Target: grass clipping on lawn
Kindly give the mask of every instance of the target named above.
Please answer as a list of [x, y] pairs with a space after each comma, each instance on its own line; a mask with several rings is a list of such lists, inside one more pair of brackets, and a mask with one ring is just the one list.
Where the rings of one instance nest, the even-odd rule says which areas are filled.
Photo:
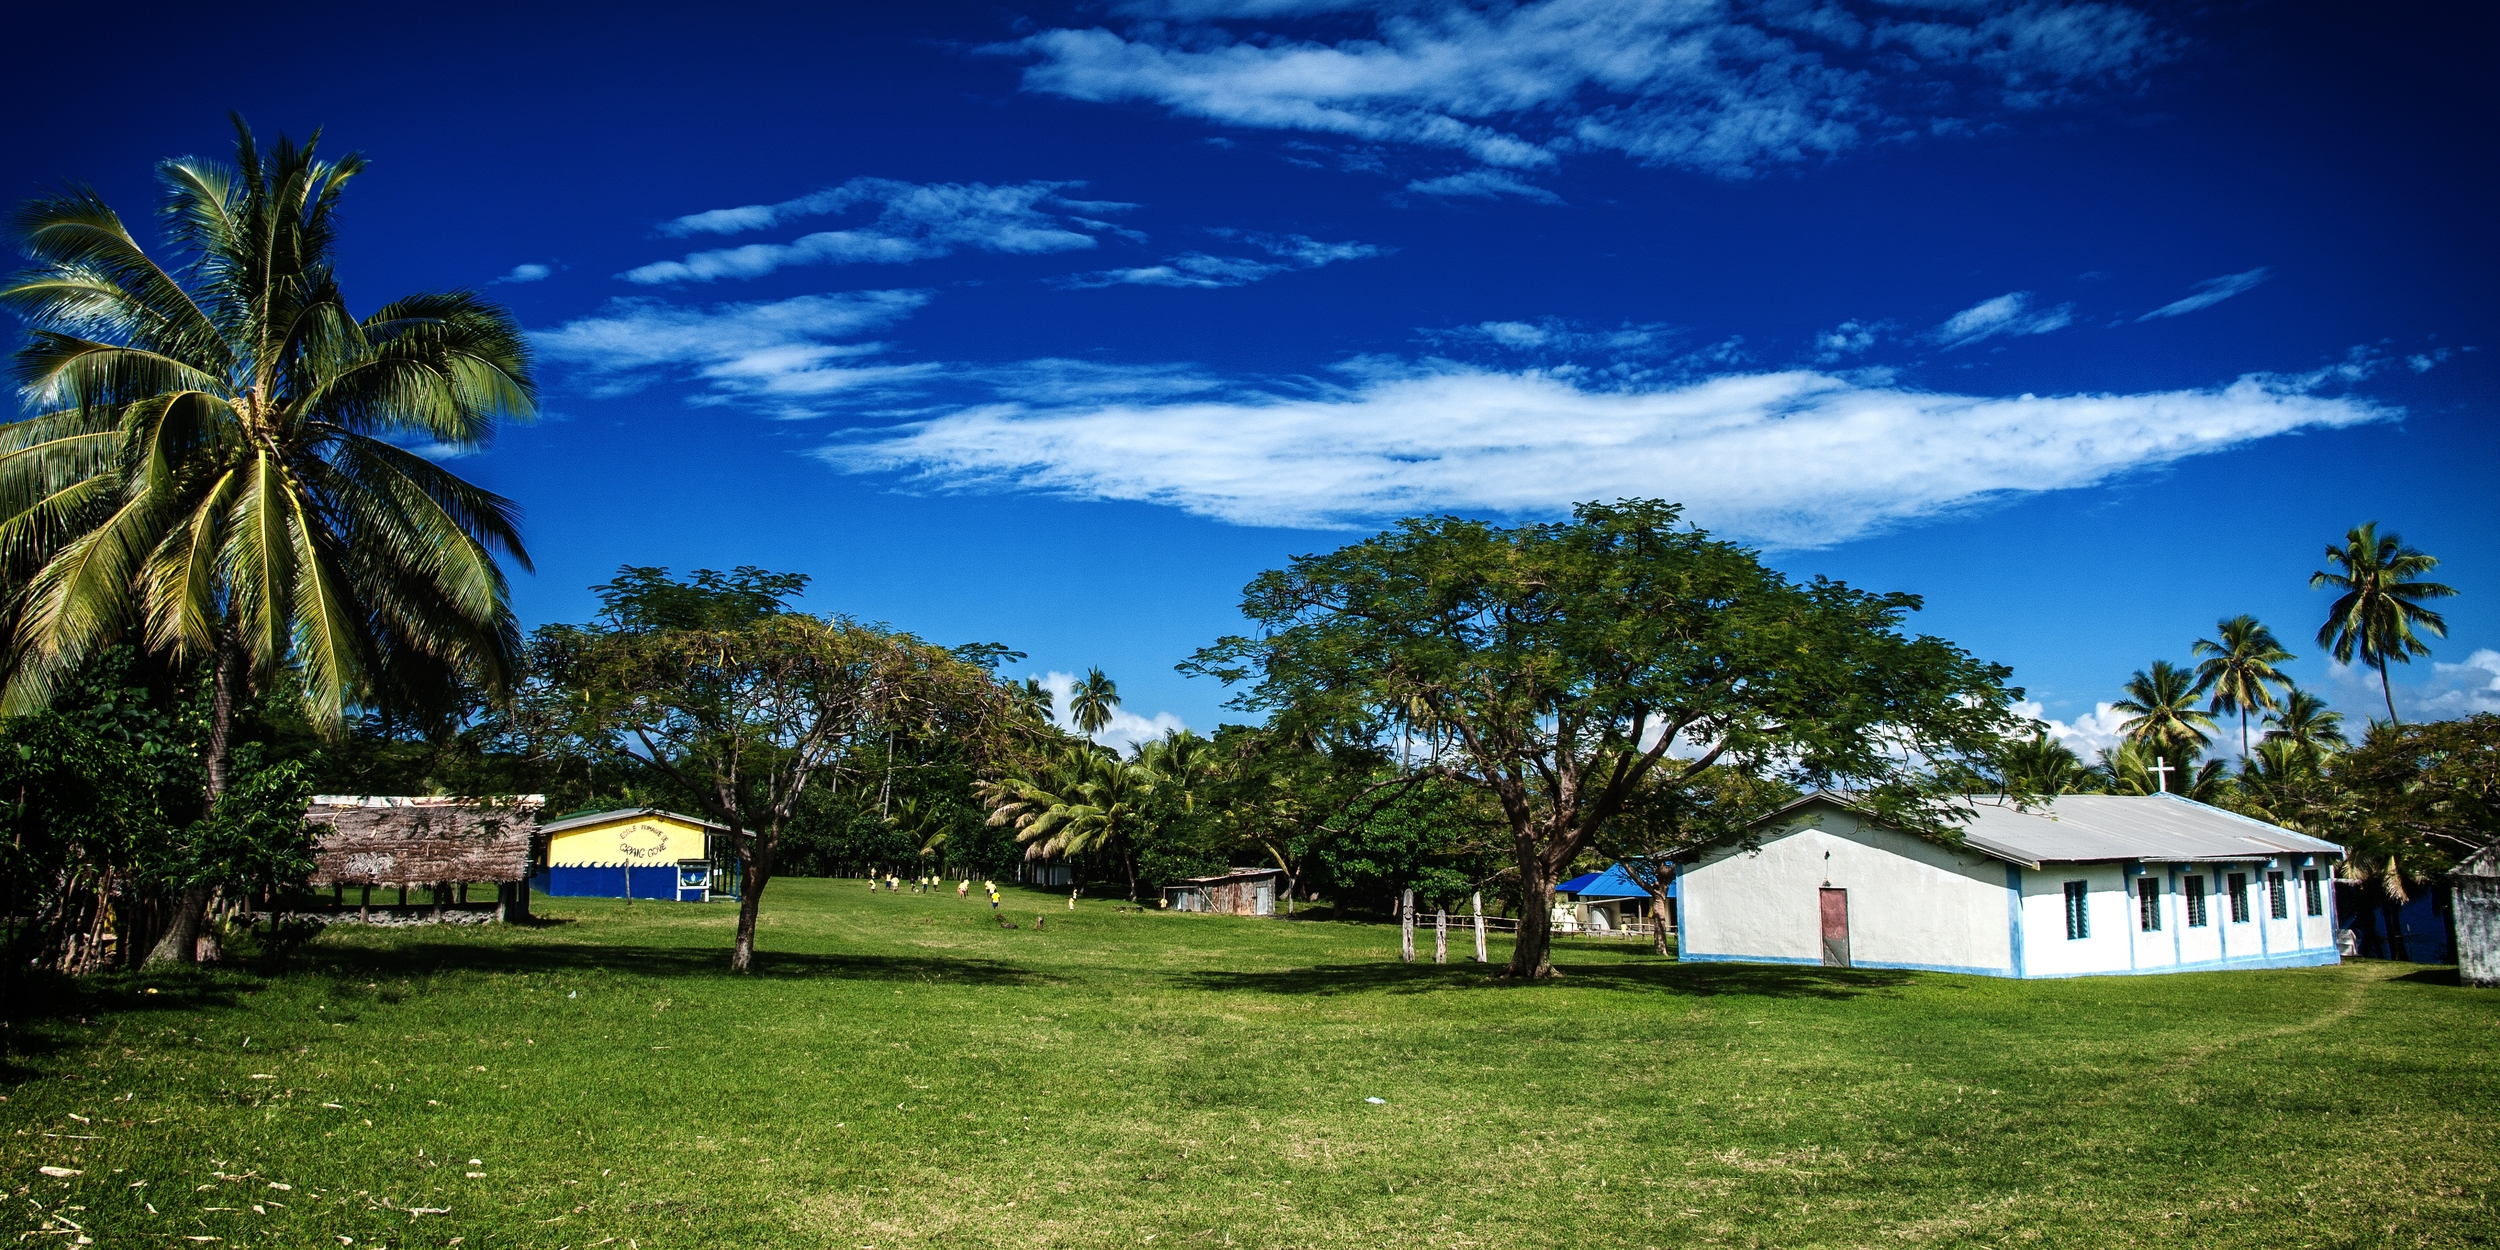
[[505, 1247], [1294, 1246], [2039, 1245], [2253, 1247], [2490, 1244], [2500, 1155], [2500, 997], [2406, 965], [2018, 982], [1946, 974], [1673, 964], [1632, 943], [1563, 939], [1558, 985], [1505, 986], [1471, 963], [1402, 965], [1394, 926], [1138, 913], [1011, 890], [1007, 915], [1049, 914], [1048, 928], [1000, 929], [984, 899], [870, 892], [858, 883], [782, 880], [764, 911], [758, 974], [725, 973], [735, 905], [546, 899], [552, 924], [329, 931], [282, 971], [114, 977], [27, 994], [11, 1010], [0, 1147], [26, 1232], [146, 1243]]

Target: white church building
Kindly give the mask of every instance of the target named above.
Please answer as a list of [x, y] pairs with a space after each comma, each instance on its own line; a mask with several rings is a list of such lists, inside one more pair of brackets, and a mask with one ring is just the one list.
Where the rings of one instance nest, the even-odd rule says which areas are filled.
[[1889, 827], [1839, 797], [1818, 794], [1801, 799], [1736, 833], [1677, 855], [1681, 959], [1951, 971], [2028, 978], [2333, 964], [2338, 962], [2332, 884], [2337, 845], [2177, 796], [2068, 795], [2018, 808], [2011, 801], [1980, 797], [1955, 847]]

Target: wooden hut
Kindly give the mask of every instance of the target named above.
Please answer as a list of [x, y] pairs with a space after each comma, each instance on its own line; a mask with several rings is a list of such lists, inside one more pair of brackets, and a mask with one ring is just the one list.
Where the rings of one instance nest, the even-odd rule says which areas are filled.
[[[354, 908], [362, 918], [424, 919], [470, 921], [523, 919], [528, 915], [531, 846], [540, 795], [490, 799], [419, 796], [315, 796], [305, 818], [318, 827], [312, 887], [329, 889], [335, 909]], [[425, 891], [426, 897], [412, 904], [410, 890]], [[376, 890], [397, 892], [377, 901]]]
[[2455, 952], [2462, 984], [2500, 988], [2500, 841], [2493, 842], [2459, 864], [2449, 872]]
[[1276, 914], [1276, 898], [1282, 871], [1274, 868], [1233, 868], [1227, 873], [1185, 880], [1165, 889], [1165, 905], [1169, 910], [1252, 916], [1272, 916]]

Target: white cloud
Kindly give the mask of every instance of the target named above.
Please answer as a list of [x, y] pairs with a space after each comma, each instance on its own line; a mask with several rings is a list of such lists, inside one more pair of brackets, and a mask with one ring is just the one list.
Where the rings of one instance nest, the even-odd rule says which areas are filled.
[[1301, 235], [1250, 235], [1245, 238], [1267, 251], [1275, 260], [1263, 261], [1249, 258], [1217, 256], [1195, 251], [1171, 257], [1158, 265], [1107, 270], [1073, 275], [1055, 280], [1056, 285], [1076, 289], [1090, 289], [1124, 284], [1207, 289], [1241, 286], [1285, 272], [1317, 268], [1341, 261], [1382, 256], [1395, 249], [1357, 242], [1326, 243]]
[[2450, 358], [2451, 350], [2442, 348], [2430, 352], [2414, 354], [2406, 357], [2408, 366], [2415, 373], [2425, 373]]
[[2124, 738], [2122, 725], [2129, 718], [2108, 702], [2097, 703], [2093, 711], [2068, 722], [2046, 717], [2044, 706], [2035, 700], [2015, 703], [2012, 710], [2018, 716], [2037, 721], [2044, 725], [2050, 737], [2066, 746], [2088, 763], [2093, 761], [2099, 751], [2116, 747]]
[[2030, 308], [2031, 293], [2013, 292], [1990, 299], [1954, 315], [1931, 331], [1929, 337], [1950, 350], [1998, 336], [2022, 336], [2044, 334], [2064, 328], [2072, 322], [2072, 304], [2062, 304], [2054, 308], [2035, 311]]
[[[1157, 713], [1151, 718], [1139, 716], [1122, 707], [1113, 709], [1109, 722], [1090, 736], [1092, 741], [1122, 751], [1132, 750], [1139, 743], [1160, 738], [1170, 731], [1188, 728], [1179, 717], [1167, 711]], [[1054, 670], [1041, 677], [1041, 682], [1052, 694], [1054, 722], [1063, 730], [1072, 734], [1079, 732], [1070, 709], [1071, 696], [1077, 681], [1076, 675]]]
[[837, 215], [870, 205], [879, 208], [876, 222], [861, 227], [812, 233], [786, 243], [761, 243], [695, 252], [680, 260], [655, 262], [619, 275], [637, 284], [654, 285], [757, 277], [787, 266], [807, 264], [902, 263], [949, 255], [960, 248], [1026, 255], [1096, 247], [1093, 232], [1120, 229], [1093, 218], [1133, 206], [1114, 202], [1069, 200], [1058, 193], [1074, 182], [1035, 182], [996, 186], [981, 184], [914, 184], [879, 178], [854, 178], [845, 184], [779, 203], [710, 210], [664, 222], [660, 232], [675, 237], [763, 230], [803, 217]]
[[1875, 345], [1881, 332], [1890, 328], [1887, 323], [1872, 323], [1849, 320], [1832, 330], [1819, 333], [1815, 339], [1815, 362], [1827, 365], [1837, 363], [1848, 357], [1864, 353]]
[[1525, 182], [1507, 173], [1491, 170], [1474, 170], [1436, 178], [1411, 181], [1405, 186], [1408, 191], [1439, 197], [1497, 198], [1508, 195], [1548, 204], [1563, 204], [1562, 198], [1551, 190]]
[[[1184, 2], [1128, 6], [1139, 20], [1123, 29], [1052, 29], [992, 50], [1030, 57], [1025, 89], [1092, 101], [1141, 100], [1225, 125], [1346, 135], [1368, 141], [1464, 151], [1490, 166], [1541, 167], [1568, 150], [1613, 149], [1642, 162], [1741, 177], [1775, 165], [1825, 158], [1874, 140], [1969, 128], [1964, 112], [1992, 114], [2062, 102], [2097, 84], [2125, 84], [2168, 55], [2170, 42], [2134, 9], [2115, 4], [2017, 0], [1848, 7], [1830, 0], [1547, 0], [1491, 6], [1387, 0], [1360, 3]], [[1295, 18], [1332, 14], [1316, 28]]]
[[2194, 293], [2135, 318], [2139, 323], [2158, 318], [2176, 317], [2212, 306], [2255, 287], [2267, 278], [2270, 269], [2262, 266], [2249, 271], [2209, 279], [2196, 284]]
[[538, 263], [523, 263], [517, 265], [506, 274], [493, 281], [497, 283], [527, 283], [541, 281], [551, 276], [553, 270], [550, 265]]
[[[2417, 665], [2390, 665], [2398, 710], [2407, 722], [2465, 717], [2478, 713], [2500, 713], [2500, 649], [2476, 648], [2461, 662], [2433, 661], [2426, 677]], [[2365, 721], [2383, 718], [2386, 704], [2376, 669], [2328, 661], [2327, 685], [2336, 692], [2335, 704], [2349, 716], [2347, 730], [2357, 741]]]
[[884, 290], [802, 296], [772, 303], [728, 303], [695, 308], [648, 299], [616, 299], [598, 313], [531, 336], [545, 358], [582, 369], [600, 394], [628, 393], [661, 379], [692, 378], [705, 382], [710, 397], [763, 400], [785, 415], [808, 415], [810, 401], [885, 386], [934, 372], [933, 365], [876, 365], [851, 363], [884, 351], [882, 343], [836, 343], [901, 319], [928, 301], [927, 292]]
[[892, 473], [933, 489], [1023, 490], [1084, 499], [1156, 502], [1232, 523], [1316, 528], [1355, 526], [1422, 511], [1554, 516], [1578, 501], [1642, 495], [1683, 501], [1698, 524], [1784, 549], [1822, 546], [2017, 493], [2087, 486], [2124, 473], [2305, 428], [2345, 426], [2399, 415], [2365, 400], [2309, 394], [2316, 381], [2255, 374], [2221, 387], [2150, 394], [1988, 397], [1930, 393], [1806, 370], [1726, 375], [1666, 386], [1593, 388], [1580, 369], [1501, 371], [1437, 362], [1430, 368], [1362, 364], [1351, 384], [1305, 395], [1239, 394], [1161, 402], [992, 403], [887, 430], [858, 433], [820, 453], [842, 471]]

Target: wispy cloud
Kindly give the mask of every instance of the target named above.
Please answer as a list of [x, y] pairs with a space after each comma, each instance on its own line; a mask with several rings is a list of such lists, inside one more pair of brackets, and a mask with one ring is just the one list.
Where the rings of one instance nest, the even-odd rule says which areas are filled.
[[792, 265], [908, 262], [946, 256], [963, 249], [1030, 255], [1096, 247], [1095, 233], [1120, 229], [1098, 218], [1133, 206], [1115, 202], [1074, 200], [1059, 194], [1075, 182], [1034, 182], [996, 186], [981, 184], [914, 184], [879, 178], [855, 178], [844, 184], [778, 203], [711, 210], [664, 222], [660, 231], [668, 236], [721, 235], [768, 229], [802, 218], [843, 214], [870, 206], [878, 209], [876, 221], [854, 228], [811, 233], [785, 243], [759, 243], [694, 252], [681, 259], [643, 265], [618, 276], [637, 284], [658, 285], [757, 277]]
[[2030, 292], [2013, 292], [1984, 301], [1949, 318], [1929, 333], [1929, 337], [1949, 350], [2000, 336], [2016, 337], [2054, 332], [2072, 323], [2073, 304], [2062, 304], [2050, 309], [2032, 310]]
[[1830, 365], [1864, 353], [1873, 347], [1882, 333], [1892, 327], [1887, 323], [1850, 320], [1831, 330], [1817, 334], [1814, 341], [1815, 361], [1820, 364]]
[[1408, 191], [1443, 198], [1495, 198], [1513, 196], [1537, 202], [1558, 205], [1563, 203], [1562, 197], [1550, 190], [1524, 181], [1508, 173], [1494, 170], [1473, 170], [1436, 178], [1411, 181], [1405, 186]]
[[814, 415], [816, 403], [928, 376], [937, 366], [865, 363], [886, 349], [880, 342], [840, 342], [902, 319], [927, 302], [928, 293], [906, 289], [802, 296], [772, 303], [729, 303], [698, 307], [645, 299], [616, 299], [598, 313], [531, 336], [545, 359], [579, 369], [595, 394], [625, 394], [663, 380], [696, 380], [703, 384], [702, 396], [715, 400], [737, 399], [757, 402], [783, 416]]
[[2270, 273], [2268, 267], [2260, 267], [2249, 271], [2213, 278], [2195, 284], [2194, 293], [2137, 317], [2139, 323], [2158, 318], [2176, 317], [2212, 306], [2255, 287], [2264, 281]]
[[1322, 394], [1235, 393], [1160, 402], [1002, 402], [963, 409], [900, 428], [852, 434], [822, 454], [843, 471], [898, 474], [924, 488], [1037, 492], [1073, 498], [1156, 502], [1232, 523], [1317, 528], [1361, 525], [1421, 510], [1552, 516], [1576, 501], [1637, 495], [1681, 499], [1700, 523], [1758, 542], [1791, 549], [1828, 545], [2013, 494], [2074, 487], [2300, 429], [2339, 427], [2398, 415], [2366, 400], [2310, 393], [2323, 379], [2253, 375], [2213, 388], [2144, 394], [1993, 397], [1931, 393], [1804, 370], [1726, 375], [1656, 388], [1597, 388], [1564, 370], [1501, 370], [1453, 365], [1392, 367], [1369, 361]]
[[1868, 142], [1968, 127], [1968, 120], [2064, 102], [2095, 86], [2127, 84], [2170, 54], [2171, 41], [2135, 9], [2114, 3], [1998, 0], [1916, 6], [1761, 0], [1714, 4], [1629, 0], [1546, 0], [1493, 6], [1380, 0], [1298, 4], [1282, 0], [1181, 0], [1121, 6], [1132, 20], [1122, 30], [1055, 28], [991, 50], [1031, 58], [1025, 88], [1090, 101], [1140, 100], [1229, 126], [1339, 134], [1374, 142], [1460, 150], [1489, 165], [1518, 169], [1547, 165], [1571, 150], [1615, 150], [1640, 161], [1735, 177], [1844, 152]]
[[493, 280], [497, 284], [505, 284], [530, 283], [544, 280], [554, 272], [551, 265], [539, 263], [523, 263], [517, 265], [507, 273]]
[[1298, 235], [1248, 235], [1244, 239], [1263, 249], [1273, 259], [1265, 260], [1233, 256], [1220, 256], [1194, 251], [1170, 257], [1155, 265], [1115, 269], [1072, 275], [1055, 280], [1055, 284], [1074, 289], [1091, 289], [1122, 284], [1206, 289], [1241, 286], [1290, 271], [1319, 268], [1336, 262], [1382, 256], [1395, 249], [1358, 242], [1324, 242]]

